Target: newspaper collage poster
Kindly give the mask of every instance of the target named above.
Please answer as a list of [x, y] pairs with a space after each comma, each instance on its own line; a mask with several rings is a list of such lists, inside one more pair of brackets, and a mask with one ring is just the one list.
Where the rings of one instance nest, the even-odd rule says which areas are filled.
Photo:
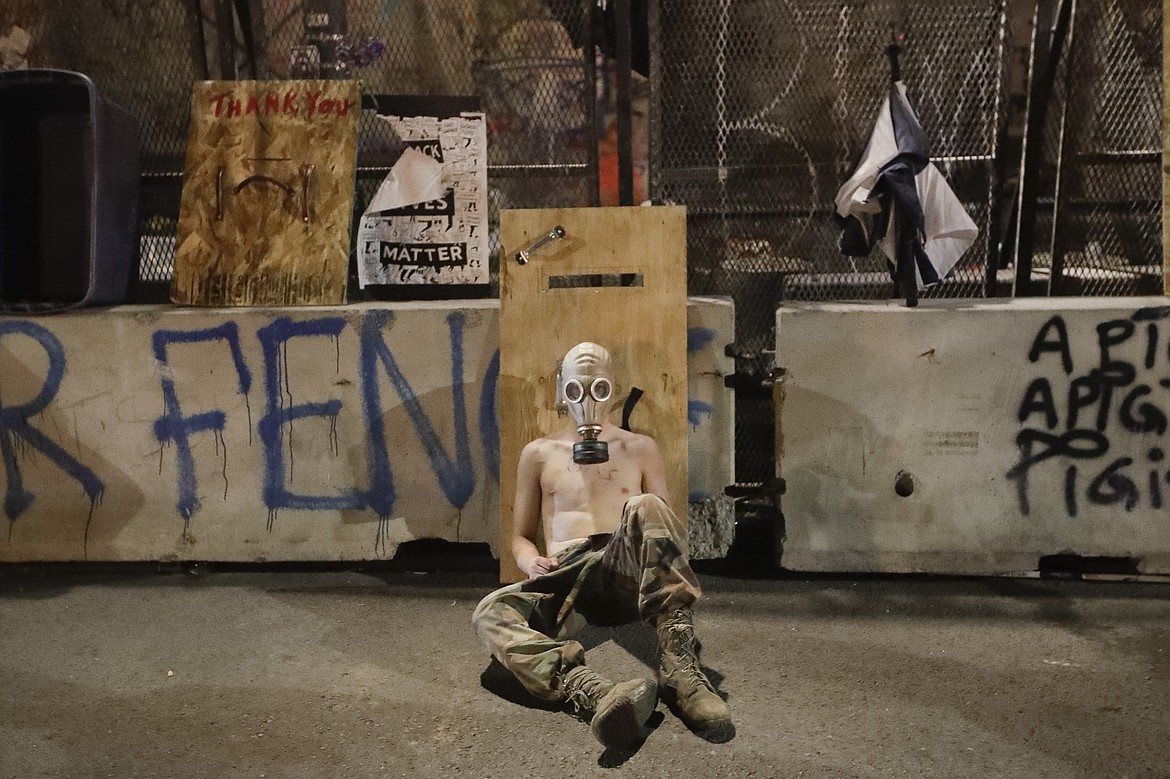
[[[357, 236], [359, 286], [378, 285], [478, 284], [489, 283], [489, 239], [487, 185], [487, 140], [485, 116], [480, 112], [461, 112], [448, 116], [404, 115], [379, 115], [406, 149], [361, 219]], [[425, 166], [434, 165], [433, 173]]]

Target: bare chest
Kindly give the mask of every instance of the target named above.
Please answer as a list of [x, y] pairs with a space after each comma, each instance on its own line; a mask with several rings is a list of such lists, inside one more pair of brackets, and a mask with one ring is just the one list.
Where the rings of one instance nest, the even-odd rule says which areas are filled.
[[636, 463], [616, 458], [600, 465], [579, 465], [572, 462], [571, 456], [567, 454], [563, 457], [556, 457], [547, 463], [542, 474], [542, 493], [551, 499], [554, 511], [579, 511], [608, 514], [617, 513], [628, 498], [641, 492], [642, 475]]

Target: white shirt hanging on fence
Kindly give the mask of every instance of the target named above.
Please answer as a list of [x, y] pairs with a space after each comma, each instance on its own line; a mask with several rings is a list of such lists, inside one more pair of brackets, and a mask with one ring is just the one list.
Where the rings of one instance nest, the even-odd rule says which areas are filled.
[[928, 263], [915, 262], [915, 273], [920, 291], [946, 277], [967, 249], [974, 243], [979, 230], [940, 172], [929, 160], [929, 150], [925, 135], [907, 100], [904, 83], [895, 82], [887, 94], [859, 165], [847, 182], [839, 189], [836, 199], [837, 214], [847, 223], [842, 240], [842, 251], [853, 255], [866, 254], [879, 241], [892, 267], [898, 264], [896, 246], [897, 230], [907, 225], [906, 217], [913, 218], [914, 214], [895, 214], [895, 197], [891, 196], [892, 171], [913, 172], [914, 192], [900, 192], [909, 211], [921, 211], [921, 248]]

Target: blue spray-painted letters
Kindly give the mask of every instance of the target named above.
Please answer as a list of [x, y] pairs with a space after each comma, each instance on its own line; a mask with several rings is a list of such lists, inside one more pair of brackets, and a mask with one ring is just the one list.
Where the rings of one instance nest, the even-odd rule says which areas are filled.
[[[695, 353], [706, 347], [714, 340], [716, 334], [714, 329], [701, 327], [692, 327], [687, 329], [687, 351], [688, 355]], [[694, 399], [688, 399], [687, 408], [688, 423], [693, 430], [698, 428], [704, 417], [711, 417], [714, 412], [714, 406], [707, 402]]]
[[499, 484], [500, 472], [500, 445], [498, 416], [496, 404], [496, 397], [500, 368], [500, 353], [498, 349], [493, 353], [484, 377], [480, 400], [479, 419], [480, 435], [487, 469], [495, 483]]
[[42, 326], [26, 320], [0, 321], [0, 337], [8, 334], [28, 336], [43, 348], [48, 358], [48, 370], [39, 392], [33, 399], [23, 404], [5, 407], [0, 400], [0, 452], [4, 460], [7, 483], [4, 504], [6, 516], [11, 520], [15, 520], [28, 509], [35, 497], [24, 486], [16, 450], [16, 438], [42, 452], [54, 464], [79, 483], [91, 501], [97, 501], [104, 490], [104, 483], [94, 472], [69, 454], [58, 444], [30, 425], [28, 420], [45, 409], [57, 394], [66, 370], [66, 359], [63, 346], [56, 336]]
[[178, 491], [177, 510], [187, 524], [199, 506], [198, 487], [190, 441], [192, 434], [204, 431], [222, 433], [227, 418], [223, 410], [213, 410], [186, 417], [182, 413], [168, 359], [168, 347], [172, 344], [195, 344], [222, 340], [228, 344], [238, 379], [237, 391], [246, 396], [250, 389], [251, 375], [243, 358], [238, 329], [234, 322], [228, 322], [215, 327], [195, 330], [156, 330], [152, 338], [153, 353], [159, 367], [165, 411], [154, 423], [154, 433], [161, 444], [171, 443], [175, 444]]
[[289, 492], [286, 481], [283, 433], [295, 420], [310, 417], [325, 417], [335, 421], [342, 408], [341, 400], [336, 399], [285, 406], [281, 385], [282, 376], [287, 383], [287, 366], [282, 352], [289, 340], [299, 337], [326, 336], [337, 339], [347, 323], [342, 317], [328, 317], [296, 322], [287, 317], [280, 317], [257, 331], [265, 359], [265, 390], [267, 401], [267, 411], [259, 423], [259, 435], [264, 448], [265, 472], [263, 499], [270, 513], [279, 509], [340, 510], [364, 508], [365, 503], [360, 492], [351, 488], [332, 495], [302, 495]]
[[390, 515], [396, 498], [384, 425], [377, 368], [380, 362], [411, 421], [445, 497], [457, 508], [462, 508], [475, 491], [476, 479], [470, 450], [463, 376], [463, 329], [466, 315], [456, 310], [447, 316], [452, 364], [452, 396], [455, 445], [455, 460], [451, 459], [416, 395], [394, 358], [383, 337], [383, 331], [394, 319], [391, 311], [372, 311], [364, 317], [361, 334], [361, 370], [363, 406], [369, 439], [369, 506], [383, 519]]

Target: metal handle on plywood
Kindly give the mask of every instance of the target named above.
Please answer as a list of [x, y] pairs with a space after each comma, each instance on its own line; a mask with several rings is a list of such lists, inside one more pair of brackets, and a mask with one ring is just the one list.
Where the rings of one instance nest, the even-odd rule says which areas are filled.
[[564, 238], [566, 233], [563, 227], [558, 225], [538, 239], [526, 248], [517, 252], [515, 256], [515, 261], [520, 265], [526, 265], [532, 255], [551, 243]]

